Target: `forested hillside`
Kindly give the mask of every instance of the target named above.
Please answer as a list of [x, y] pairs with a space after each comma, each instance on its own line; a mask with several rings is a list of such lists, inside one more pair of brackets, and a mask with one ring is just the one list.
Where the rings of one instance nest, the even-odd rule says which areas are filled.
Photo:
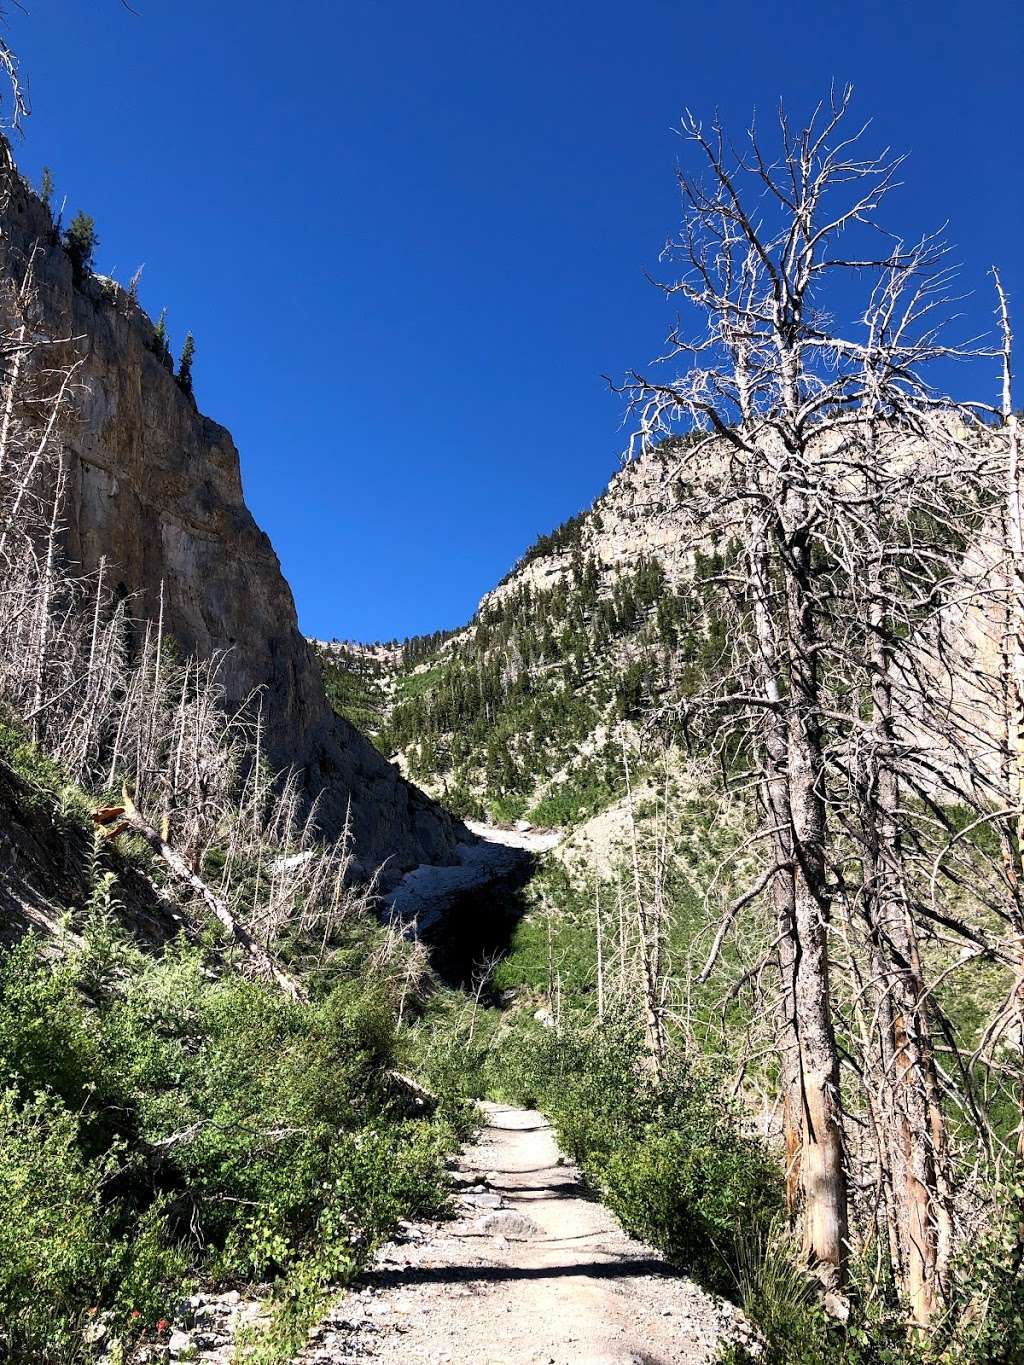
[[715, 670], [725, 644], [710, 585], [722, 557], [714, 545], [689, 545], [678, 474], [681, 442], [669, 439], [618, 474], [593, 508], [538, 539], [496, 589], [485, 597], [471, 623], [461, 631], [409, 640], [385, 660], [338, 646], [318, 647], [332, 705], [365, 728], [385, 755], [398, 757], [404, 769], [459, 814], [502, 821], [525, 818], [540, 825], [569, 826], [601, 809], [623, 791], [622, 740], [653, 724], [664, 743], [685, 739], [685, 702]]

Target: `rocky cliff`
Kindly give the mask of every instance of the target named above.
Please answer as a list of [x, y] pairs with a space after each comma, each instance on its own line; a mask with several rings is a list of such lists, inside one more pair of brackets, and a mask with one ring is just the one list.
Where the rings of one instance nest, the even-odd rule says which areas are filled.
[[70, 260], [54, 232], [49, 210], [20, 183], [12, 195], [3, 228], [4, 256], [0, 268], [20, 275], [33, 252], [40, 330], [51, 338], [70, 339], [82, 361], [76, 420], [69, 434], [68, 556], [91, 572], [105, 556], [109, 581], [134, 594], [135, 616], [156, 620], [163, 586], [165, 624], [183, 651], [204, 656], [226, 650], [222, 678], [232, 703], [262, 687], [270, 757], [279, 768], [293, 763], [303, 769], [310, 794], [321, 792], [321, 823], [328, 835], [340, 830], [349, 802], [359, 861], [368, 869], [386, 862], [385, 879], [393, 882], [401, 870], [423, 862], [448, 862], [453, 855], [453, 829], [450, 817], [401, 776], [352, 725], [335, 717], [327, 704], [316, 656], [299, 632], [293, 598], [269, 539], [256, 524], [244, 501], [238, 454], [228, 430], [198, 412], [153, 349], [154, 326], [129, 293], [110, 281], [91, 276], [76, 285]]
[[593, 561], [604, 593], [609, 592], [616, 576], [654, 559], [661, 565], [667, 584], [676, 589], [691, 580], [693, 569], [694, 530], [683, 515], [677, 485], [681, 475], [681, 461], [671, 442], [641, 454], [618, 469], [592, 506], [550, 536], [544, 537], [526, 554], [500, 584], [481, 598], [480, 611], [520, 593], [525, 586], [535, 592], [548, 590], [571, 577], [574, 559], [582, 557]]
[[537, 540], [499, 585], [484, 596], [474, 617], [463, 629], [408, 640], [399, 653], [379, 647], [322, 646], [333, 700], [345, 714], [365, 713], [379, 745], [415, 779], [464, 816], [567, 825], [616, 799], [622, 784], [622, 742], [652, 710], [665, 710], [717, 652], [713, 621], [701, 602], [700, 561], [715, 549], [685, 508], [680, 451], [669, 442], [620, 469], [593, 506]]

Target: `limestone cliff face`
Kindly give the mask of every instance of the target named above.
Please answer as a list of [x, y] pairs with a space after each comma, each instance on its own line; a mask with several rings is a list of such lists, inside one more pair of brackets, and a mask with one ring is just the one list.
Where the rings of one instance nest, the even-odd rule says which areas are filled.
[[349, 724], [335, 718], [327, 703], [315, 654], [298, 631], [294, 600], [268, 537], [257, 526], [244, 501], [237, 450], [228, 431], [199, 413], [152, 350], [153, 325], [127, 293], [109, 281], [93, 278], [76, 287], [69, 258], [55, 238], [48, 212], [29, 190], [15, 190], [4, 225], [5, 270], [20, 272], [33, 249], [42, 331], [52, 338], [69, 338], [84, 361], [69, 452], [68, 554], [91, 571], [105, 555], [111, 582], [136, 595], [134, 616], [156, 620], [163, 583], [165, 624], [184, 651], [206, 656], [228, 650], [221, 676], [234, 703], [263, 687], [270, 756], [277, 766], [301, 766], [312, 794], [322, 789], [321, 817], [325, 833], [338, 832], [350, 800], [358, 858], [369, 869], [387, 860], [385, 880], [420, 862], [447, 862], [454, 854], [451, 818], [409, 783]]
[[[599, 575], [600, 591], [607, 591], [618, 575], [636, 569], [644, 560], [655, 560], [661, 565], [669, 585], [677, 590], [693, 577], [693, 546], [700, 540], [681, 506], [676, 485], [682, 471], [679, 458], [668, 448], [650, 450], [616, 471], [604, 492], [582, 516], [576, 552], [594, 561]], [[564, 549], [529, 557], [480, 600], [481, 609], [519, 591], [524, 585], [535, 591], [547, 591], [570, 573], [575, 551]]]

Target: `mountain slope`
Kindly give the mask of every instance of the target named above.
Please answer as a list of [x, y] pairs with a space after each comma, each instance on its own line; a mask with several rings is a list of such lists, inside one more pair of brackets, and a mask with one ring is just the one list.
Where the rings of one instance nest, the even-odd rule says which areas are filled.
[[315, 657], [298, 630], [294, 602], [269, 539], [257, 526], [244, 501], [237, 450], [228, 431], [200, 413], [172, 376], [154, 341], [154, 328], [131, 294], [111, 281], [87, 275], [76, 282], [71, 260], [58, 238], [48, 208], [16, 177], [4, 221], [2, 270], [20, 281], [31, 258], [38, 303], [33, 325], [45, 336], [73, 340], [67, 349], [78, 356], [76, 419], [67, 435], [67, 552], [88, 573], [103, 567], [107, 582], [133, 598], [133, 616], [153, 622], [160, 618], [186, 656], [224, 654], [220, 675], [230, 703], [242, 703], [255, 689], [263, 689], [267, 750], [275, 767], [300, 766], [311, 796], [322, 792], [319, 813], [326, 834], [339, 832], [349, 806], [359, 857], [368, 871], [388, 859], [386, 878], [418, 863], [451, 859], [454, 841], [451, 819], [389, 766], [355, 728], [330, 711]]
[[460, 813], [565, 825], [597, 812], [623, 790], [622, 739], [656, 712], [669, 739], [678, 730], [672, 707], [713, 663], [721, 647], [718, 623], [702, 585], [716, 559], [681, 516], [674, 444], [669, 443], [621, 469], [592, 507], [537, 541], [503, 581], [483, 598], [473, 620], [460, 631], [409, 640], [396, 655], [336, 644], [319, 645], [330, 693], [342, 713], [378, 718], [371, 731], [381, 749]]

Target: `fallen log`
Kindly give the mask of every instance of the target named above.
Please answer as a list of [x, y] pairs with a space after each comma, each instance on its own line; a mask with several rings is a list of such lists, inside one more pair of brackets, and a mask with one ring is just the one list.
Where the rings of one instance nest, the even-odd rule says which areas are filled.
[[402, 1098], [410, 1115], [433, 1113], [439, 1102], [437, 1096], [410, 1076], [393, 1069], [388, 1069], [385, 1073], [386, 1078]]
[[127, 785], [122, 785], [122, 807], [103, 807], [93, 813], [93, 821], [100, 827], [109, 827], [111, 838], [130, 830], [140, 835], [165, 863], [176, 877], [190, 887], [202, 900], [234, 940], [245, 952], [260, 974], [272, 979], [291, 1000], [304, 1001], [308, 998], [301, 985], [281, 967], [232, 914], [226, 902], [213, 891], [174, 848], [140, 814], [127, 791]]

